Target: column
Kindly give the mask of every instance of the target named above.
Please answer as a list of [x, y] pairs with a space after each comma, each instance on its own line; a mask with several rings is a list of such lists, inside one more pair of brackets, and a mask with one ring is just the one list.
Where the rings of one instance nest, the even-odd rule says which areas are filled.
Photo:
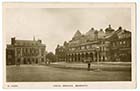
[[74, 55], [74, 54], [72, 54], [72, 61], [73, 63]]
[[76, 53], [76, 62], [80, 61], [79, 60], [79, 55], [80, 54]]
[[74, 54], [74, 63], [76, 60], [76, 54]]
[[83, 61], [82, 60], [82, 53], [80, 53], [80, 57], [79, 60], [80, 58], [79, 62]]
[[97, 62], [97, 51], [95, 51], [95, 56], [94, 61]]
[[68, 58], [68, 62], [71, 62], [71, 54], [69, 54]]
[[93, 55], [92, 58], [93, 60], [92, 61], [94, 62], [94, 59], [95, 55], [94, 57], [95, 53], [93, 51], [92, 54]]
[[84, 58], [83, 56], [84, 63], [86, 58], [86, 53], [84, 51]]

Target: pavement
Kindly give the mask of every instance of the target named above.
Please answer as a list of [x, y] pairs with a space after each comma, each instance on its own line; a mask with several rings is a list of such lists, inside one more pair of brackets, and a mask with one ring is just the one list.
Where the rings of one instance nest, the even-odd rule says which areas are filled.
[[[131, 63], [129, 62], [100, 62], [99, 64], [96, 62], [92, 63], [91, 62], [90, 70], [94, 70], [99, 69], [106, 71], [131, 71]], [[49, 66], [60, 68], [71, 69], [87, 70], [88, 66], [88, 64], [86, 63], [71, 63], [61, 62], [57, 62], [55, 63], [51, 63]]]
[[[100, 64], [101, 69], [102, 68], [100, 71], [96, 71], [97, 64], [92, 65], [93, 68], [94, 66], [94, 70], [92, 67], [93, 70], [87, 71], [87, 64], [79, 63], [52, 63], [54, 64], [46, 65], [26, 65], [14, 66], [16, 65], [8, 66], [6, 68], [6, 78], [8, 82], [69, 82], [78, 81], [78, 82], [82, 81], [86, 82], [97, 81], [130, 81], [131, 79], [131, 75], [130, 64], [120, 65], [121, 66], [117, 65], [113, 66], [111, 64], [108, 68], [108, 65], [103, 65], [102, 63], [102, 67]], [[118, 70], [111, 70], [109, 69], [114, 69], [115, 68]], [[107, 68], [106, 70], [104, 69]], [[64, 66], [66, 67], [63, 67]]]

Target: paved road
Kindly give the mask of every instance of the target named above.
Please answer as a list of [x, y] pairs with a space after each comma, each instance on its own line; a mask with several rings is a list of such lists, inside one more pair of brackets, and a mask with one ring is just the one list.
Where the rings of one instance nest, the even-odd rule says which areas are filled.
[[[99, 64], [95, 63], [91, 63], [91, 67], [90, 65], [91, 70], [96, 70], [98, 68], [105, 71], [131, 71], [131, 65], [128, 61], [128, 63], [124, 62], [101, 62], [103, 63], [100, 62]], [[88, 64], [86, 63], [70, 63], [60, 62], [56, 62], [58, 63], [53, 63], [49, 66], [51, 66], [59, 68], [76, 69], [87, 70]]]
[[101, 70], [103, 71], [97, 72], [92, 70], [92, 71], [83, 70], [67, 69], [50, 66], [38, 65], [21, 65], [20, 67], [16, 66], [7, 66], [7, 81], [10, 82], [40, 82], [57, 81], [127, 81], [131, 80], [131, 72], [129, 71], [107, 71]]

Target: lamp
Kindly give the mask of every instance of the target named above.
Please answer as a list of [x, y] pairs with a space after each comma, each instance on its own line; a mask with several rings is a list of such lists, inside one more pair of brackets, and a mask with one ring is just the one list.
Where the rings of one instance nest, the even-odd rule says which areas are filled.
[[99, 68], [99, 57], [100, 47], [98, 46], [96, 47], [97, 57], [97, 67], [96, 71], [98, 71], [98, 72], [102, 70]]

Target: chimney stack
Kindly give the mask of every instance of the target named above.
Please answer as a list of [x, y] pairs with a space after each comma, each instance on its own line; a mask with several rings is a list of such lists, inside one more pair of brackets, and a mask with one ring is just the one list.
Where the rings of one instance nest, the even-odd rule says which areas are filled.
[[14, 45], [15, 43], [15, 37], [11, 38], [11, 44]]

